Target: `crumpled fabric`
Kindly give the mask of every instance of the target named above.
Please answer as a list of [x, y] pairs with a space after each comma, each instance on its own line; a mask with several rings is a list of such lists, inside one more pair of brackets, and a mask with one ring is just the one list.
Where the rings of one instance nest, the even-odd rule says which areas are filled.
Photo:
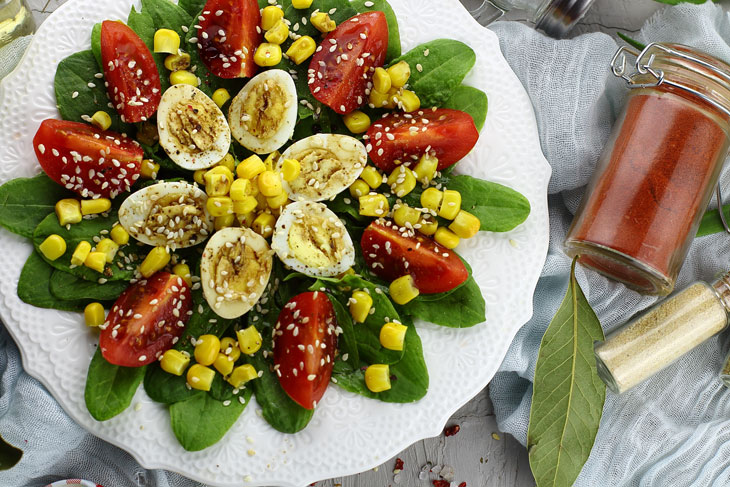
[[0, 48], [0, 80], [6, 76], [15, 68], [29, 44], [32, 38], [32, 35], [28, 35], [16, 39], [4, 46]]

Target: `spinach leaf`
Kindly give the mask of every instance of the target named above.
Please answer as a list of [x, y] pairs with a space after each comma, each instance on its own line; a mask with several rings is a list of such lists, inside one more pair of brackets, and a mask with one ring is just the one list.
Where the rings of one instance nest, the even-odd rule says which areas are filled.
[[344, 362], [348, 365], [350, 369], [354, 369], [358, 367], [360, 362], [359, 357], [359, 353], [353, 325], [353, 321], [350, 313], [340, 301], [328, 293], [328, 297], [332, 303], [335, 311], [338, 326], [343, 330], [338, 341], [338, 348], [340, 352], [336, 358], [336, 362]]
[[81, 311], [90, 300], [61, 300], [52, 294], [49, 283], [51, 277], [54, 270], [34, 249], [23, 267], [18, 281], [17, 290], [18, 296], [23, 302], [37, 307], [63, 310], [68, 311]]
[[486, 320], [485, 311], [485, 304], [480, 289], [471, 275], [465, 283], [452, 292], [445, 293], [441, 298], [433, 298], [429, 295], [420, 296], [402, 307], [403, 312], [414, 318], [418, 318], [443, 326], [457, 328], [467, 328], [482, 323]]
[[[646, 47], [645, 44], [642, 43], [632, 38], [627, 35], [620, 32], [616, 32], [617, 36], [633, 47], [641, 51]], [[660, 0], [655, 0], [658, 1], [662, 1]]]
[[13, 446], [8, 443], [0, 436], [0, 471], [9, 469], [16, 465], [21, 459], [24, 453], [19, 449]]
[[57, 201], [72, 194], [43, 174], [30, 178], [19, 178], [13, 179], [0, 186], [0, 225], [10, 231], [26, 238], [32, 238], [35, 228], [45, 217], [54, 212], [54, 208]]
[[50, 293], [58, 299], [66, 301], [81, 300], [106, 301], [112, 301], [117, 299], [128, 286], [127, 281], [110, 281], [104, 284], [100, 284], [97, 282], [85, 280], [66, 272], [55, 269], [50, 277], [49, 285], [50, 287]]
[[505, 232], [511, 230], [526, 220], [530, 212], [530, 201], [520, 193], [508, 187], [494, 182], [486, 181], [466, 175], [459, 175], [449, 178], [447, 185], [448, 189], [459, 191], [462, 196], [461, 208], [475, 215], [481, 222], [481, 231]]
[[476, 55], [470, 47], [459, 41], [448, 39], [437, 39], [420, 45], [400, 57], [393, 60], [392, 65], [402, 60], [407, 61], [411, 68], [411, 76], [409, 82], [411, 89], [420, 97], [422, 107], [440, 106], [449, 99], [453, 92], [461, 83], [476, 61]]
[[103, 73], [103, 57], [102, 59], [100, 40], [102, 23], [97, 23], [92, 27], [91, 40], [91, 49], [94, 56], [97, 62], [99, 68]]
[[[700, 237], [712, 234], [725, 232], [725, 229], [722, 223], [718, 209], [713, 209], [705, 212], [702, 218], [697, 232], [696, 237]], [[730, 204], [722, 206], [722, 210], [727, 221], [730, 222]], [[2, 187], [0, 187], [0, 192], [2, 191]], [[1, 220], [0, 225], [2, 225]]]
[[397, 19], [393, 10], [387, 0], [352, 0], [351, 5], [358, 13], [362, 13], [372, 11], [380, 11], [385, 14], [388, 27], [389, 36], [388, 41], [388, 48], [386, 58], [386, 63], [400, 56], [401, 54], [401, 43]]
[[97, 348], [89, 366], [84, 396], [88, 412], [98, 421], [108, 420], [124, 411], [129, 405], [136, 391], [144, 376], [146, 367], [123, 367], [111, 364], [102, 356], [101, 349]]
[[[198, 13], [201, 12], [207, 0], [178, 0], [178, 6], [184, 10], [192, 18], [197, 18]], [[267, 2], [264, 3], [268, 4]]]
[[452, 92], [451, 96], [443, 105], [444, 108], [449, 108], [459, 110], [468, 113], [473, 119], [477, 130], [481, 131], [487, 116], [488, 106], [488, 99], [486, 94], [482, 91], [473, 87], [465, 85], [460, 85]]
[[[351, 5], [348, 0], [315, 0], [308, 9], [296, 9], [288, 1], [284, 11], [284, 17], [291, 22], [291, 31], [299, 35], [308, 35], [316, 39], [320, 36], [320, 32], [309, 21], [313, 12], [316, 11], [329, 12], [330, 18], [335, 21], [337, 25], [354, 16], [358, 13]], [[302, 22], [302, 18], [306, 18], [306, 24]], [[302, 64], [309, 65], [308, 61]]]

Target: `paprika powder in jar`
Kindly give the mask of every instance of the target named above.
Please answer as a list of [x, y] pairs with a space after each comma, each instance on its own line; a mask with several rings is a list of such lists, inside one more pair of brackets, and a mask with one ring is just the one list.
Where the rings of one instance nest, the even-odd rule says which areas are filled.
[[[611, 61], [614, 74], [625, 79], [631, 88], [622, 113], [616, 123], [564, 243], [564, 251], [583, 265], [647, 294], [667, 295], [673, 289], [677, 275], [711, 197], [728, 150], [730, 127], [730, 66], [708, 55], [682, 45], [653, 43], [639, 53], [623, 46]], [[636, 55], [635, 72], [626, 73], [626, 53]]]

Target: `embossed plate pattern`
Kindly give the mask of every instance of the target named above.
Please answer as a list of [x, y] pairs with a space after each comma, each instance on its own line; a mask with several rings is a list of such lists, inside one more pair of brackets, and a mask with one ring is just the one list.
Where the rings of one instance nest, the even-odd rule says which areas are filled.
[[[489, 115], [476, 148], [459, 166], [459, 171], [511, 186], [529, 197], [533, 211], [525, 223], [508, 234], [482, 233], [461, 245], [459, 251], [470, 262], [487, 304], [487, 323], [463, 331], [418, 323], [431, 380], [428, 395], [416, 404], [396, 405], [365, 399], [330, 386], [309, 427], [296, 435], [284, 435], [273, 430], [256, 413], [256, 403], [250, 406], [221, 442], [201, 452], [184, 452], [173, 436], [165, 407], [150, 400], [140, 387], [132, 403], [142, 405], [104, 423], [95, 422], [84, 407], [83, 392], [86, 372], [97, 338], [84, 327], [80, 314], [40, 309], [23, 304], [16, 295], [16, 285], [23, 264], [32, 248], [24, 239], [0, 229], [0, 315], [21, 350], [25, 369], [43, 383], [64, 408], [83, 428], [131, 453], [144, 467], [169, 469], [205, 483], [223, 486], [258, 485], [303, 486], [317, 480], [356, 473], [379, 464], [416, 441], [439, 434], [446, 421], [456, 410], [485, 387], [497, 369], [516, 331], [532, 315], [532, 295], [549, 244], [546, 190], [551, 171], [540, 149], [533, 111], [527, 95], [501, 55], [496, 35], [477, 24], [456, 0], [431, 1], [425, 9], [423, 0], [390, 0], [400, 22], [404, 52], [422, 42], [439, 37], [451, 37], [467, 43], [477, 52], [477, 64], [465, 83], [481, 88], [489, 95]], [[116, 0], [69, 0], [43, 23], [19, 66], [0, 86], [0, 182], [40, 172], [30, 143], [42, 119], [58, 117], [53, 89], [54, 68], [63, 57], [88, 48], [92, 24], [103, 19], [126, 19], [132, 2]], [[253, 437], [256, 455], [249, 458], [246, 437]]]

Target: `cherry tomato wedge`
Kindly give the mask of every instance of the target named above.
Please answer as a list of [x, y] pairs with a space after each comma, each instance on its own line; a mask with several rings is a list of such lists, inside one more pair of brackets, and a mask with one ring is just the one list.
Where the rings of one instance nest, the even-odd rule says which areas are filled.
[[294, 297], [285, 305], [280, 313], [275, 327], [274, 350], [274, 361], [282, 388], [293, 400], [306, 409], [313, 409], [322, 397], [329, 383], [334, 363], [334, 355], [337, 345], [337, 322], [333, 306], [325, 293], [315, 291], [302, 293]]
[[142, 366], [153, 362], [176, 343], [181, 335], [188, 320], [192, 304], [190, 288], [184, 280], [178, 276], [162, 271], [155, 274], [148, 279], [139, 281], [125, 290], [114, 304], [105, 322], [101, 327], [100, 344], [102, 354], [106, 360], [112, 364], [129, 367]]
[[159, 73], [153, 57], [149, 49], [139, 36], [130, 28], [126, 25], [115, 21], [104, 21], [102, 24], [100, 42], [104, 76], [108, 84], [107, 91], [109, 97], [125, 122], [134, 123], [146, 120], [156, 112], [161, 98], [161, 87]]
[[410, 114], [392, 113], [380, 119], [370, 127], [367, 133], [369, 157], [378, 168], [386, 172], [390, 172], [396, 167], [395, 160], [406, 162], [418, 159], [427, 152], [438, 158], [438, 170], [446, 169], [466, 156], [478, 141], [479, 133], [470, 114], [457, 110], [440, 108], [438, 109], [426, 109]]
[[380, 67], [384, 63], [388, 46], [388, 29], [385, 15], [378, 10], [357, 15], [342, 23], [324, 38], [314, 55], [310, 64], [309, 75], [309, 87], [314, 97], [340, 114], [347, 114], [364, 104], [367, 98], [365, 94], [367, 86], [371, 78], [371, 68]]
[[124, 191], [129, 191], [131, 186], [139, 177], [144, 150], [133, 140], [111, 131], [103, 131], [86, 123], [48, 119], [42, 122], [33, 140], [34, 149], [40, 165], [49, 177], [61, 185], [85, 198], [104, 197], [112, 198]]
[[257, 46], [262, 42], [262, 35], [258, 29], [262, 20], [257, 0], [208, 0], [203, 9], [202, 18], [198, 19], [197, 44], [201, 59], [209, 70], [215, 75], [222, 78], [252, 77], [257, 72], [257, 66], [253, 59]]
[[373, 222], [365, 229], [361, 241], [361, 245], [365, 262], [374, 274], [384, 279], [392, 281], [407, 274], [411, 275], [416, 286], [422, 294], [431, 294], [445, 292], [457, 287], [468, 279], [468, 272], [463, 263], [455, 253], [431, 239], [410, 230], [404, 233], [393, 221], [380, 219]]

